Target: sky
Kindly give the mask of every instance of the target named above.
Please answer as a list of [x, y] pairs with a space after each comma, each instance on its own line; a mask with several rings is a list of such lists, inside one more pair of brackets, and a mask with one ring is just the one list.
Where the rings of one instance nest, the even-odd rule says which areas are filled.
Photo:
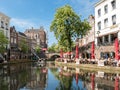
[[53, 32], [50, 32], [50, 27], [51, 23], [54, 19], [54, 15], [55, 15], [57, 9], [65, 5], [70, 5], [77, 14], [82, 16], [80, 17], [83, 19], [87, 19], [89, 15], [93, 14], [94, 16], [94, 7], [95, 3], [99, 1], [100, 0], [0, 0], [0, 11], [11, 18], [10, 21], [10, 26], [15, 26], [16, 30], [22, 32], [23, 32], [27, 29], [33, 28], [32, 27], [36, 29], [40, 28], [40, 26], [43, 26], [46, 32], [48, 32], [48, 44], [50, 47], [53, 43], [57, 43], [57, 41], [55, 37], [54, 36]]

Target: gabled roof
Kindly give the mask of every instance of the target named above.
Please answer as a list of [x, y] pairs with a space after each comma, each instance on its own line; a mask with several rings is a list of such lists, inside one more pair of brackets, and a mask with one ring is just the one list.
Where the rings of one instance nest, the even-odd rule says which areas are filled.
[[22, 36], [28, 37], [24, 34], [25, 33], [20, 32], [17, 33], [20, 34]]

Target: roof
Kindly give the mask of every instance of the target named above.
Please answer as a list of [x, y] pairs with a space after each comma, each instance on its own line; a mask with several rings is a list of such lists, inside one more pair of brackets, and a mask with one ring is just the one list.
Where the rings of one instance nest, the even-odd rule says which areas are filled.
[[99, 0], [95, 5], [95, 7], [106, 1], [108, 0]]
[[24, 33], [20, 32], [17, 33], [23, 36], [27, 37]]
[[39, 28], [41, 29], [34, 29], [33, 27], [30, 29], [26, 29], [24, 33], [29, 33], [27, 32], [34, 33], [32, 32], [36, 33], [43, 32], [45, 33], [44, 28], [42, 27]]
[[1, 12], [0, 11], [0, 15], [4, 16], [9, 19], [11, 18], [9, 17], [3, 13]]

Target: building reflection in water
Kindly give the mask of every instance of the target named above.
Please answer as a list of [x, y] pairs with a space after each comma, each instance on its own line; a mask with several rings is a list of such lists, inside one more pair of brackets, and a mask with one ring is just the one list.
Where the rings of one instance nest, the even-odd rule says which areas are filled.
[[31, 67], [31, 63], [29, 64], [22, 63], [22, 64], [13, 65], [3, 66], [0, 67], [0, 90], [22, 90], [23, 88], [26, 89], [30, 89], [34, 90], [43, 88], [44, 89], [46, 85], [47, 81], [46, 83], [47, 77], [47, 69], [45, 68], [35, 68]]
[[[71, 72], [72, 76], [72, 78], [74, 78], [73, 82], [72, 80], [73, 85], [71, 87], [72, 89], [79, 90], [77, 89], [83, 90], [81, 89], [90, 90], [100, 90], [98, 89], [103, 90], [120, 90], [119, 85], [120, 87], [120, 81], [119, 83], [120, 75], [117, 73], [107, 73], [100, 71], [96, 72], [83, 70], [79, 68], [74, 68], [62, 67], [61, 71], [60, 69], [60, 74], [62, 73], [63, 76], [64, 74], [64, 76], [67, 75], [63, 73], [67, 73], [69, 72], [67, 71]], [[61, 77], [61, 78], [63, 77], [62, 75]], [[70, 77], [69, 75], [68, 77]], [[75, 79], [75, 83], [74, 81]]]
[[[53, 88], [55, 89], [53, 90], [120, 90], [120, 73], [108, 73], [100, 71], [90, 71], [79, 68], [70, 68], [65, 66], [65, 67], [55, 67], [50, 65], [50, 68], [49, 66], [45, 67], [37, 67], [32, 64], [34, 63], [21, 63], [23, 64], [9, 65], [0, 66], [0, 90], [27, 90], [25, 89], [32, 90], [45, 90], [49, 89], [50, 90]], [[50, 81], [53, 80], [55, 81]], [[52, 79], [51, 77], [52, 75]]]

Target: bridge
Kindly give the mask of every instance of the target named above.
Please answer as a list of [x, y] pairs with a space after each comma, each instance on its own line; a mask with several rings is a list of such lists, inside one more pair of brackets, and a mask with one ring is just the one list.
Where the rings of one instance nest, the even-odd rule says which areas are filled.
[[60, 57], [60, 53], [46, 53], [47, 58], [50, 59], [55, 60], [55, 59]]

